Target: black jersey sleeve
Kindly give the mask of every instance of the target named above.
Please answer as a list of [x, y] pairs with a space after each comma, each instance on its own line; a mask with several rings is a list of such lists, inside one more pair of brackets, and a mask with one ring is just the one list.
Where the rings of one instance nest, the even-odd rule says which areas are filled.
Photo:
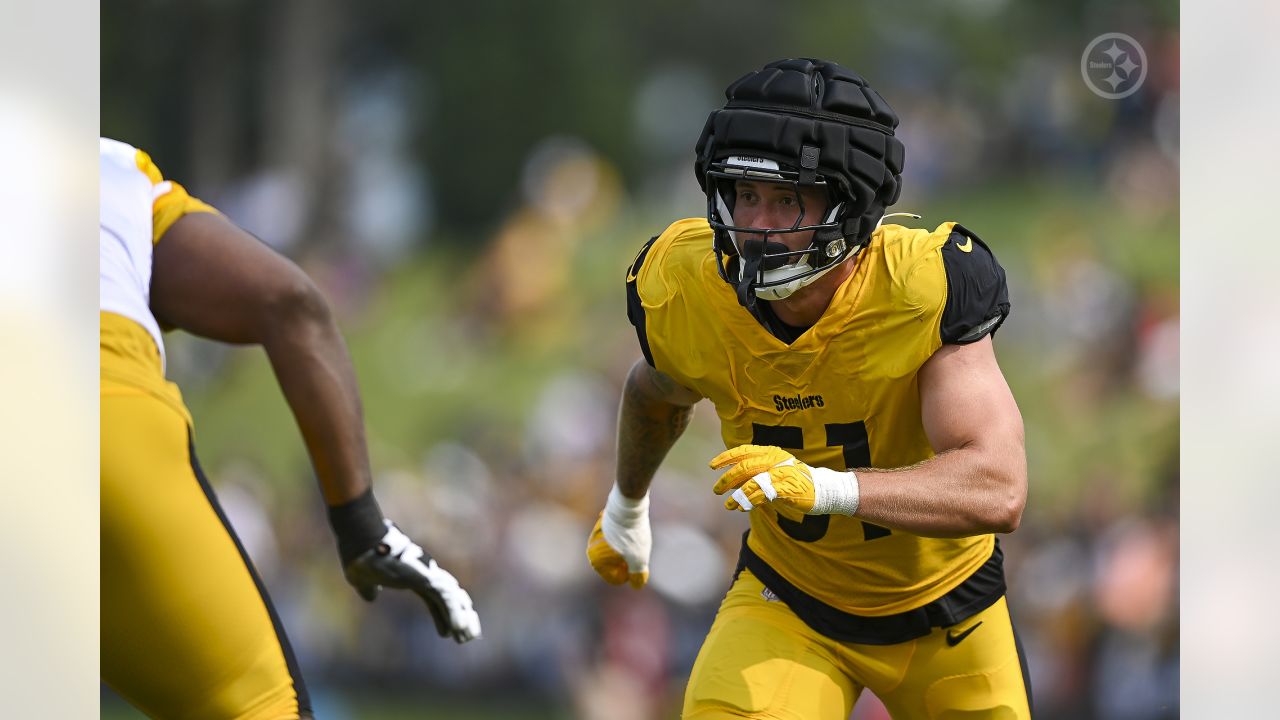
[[946, 344], [965, 344], [974, 342], [996, 331], [1010, 312], [1010, 304], [1004, 270], [986, 245], [976, 234], [956, 223], [942, 251], [948, 290], [940, 331], [942, 342]]
[[645, 312], [637, 286], [638, 276], [649, 252], [658, 236], [654, 236], [645, 243], [628, 269], [626, 281], [627, 311], [628, 319], [635, 329], [640, 346], [645, 359], [651, 366], [655, 365], [648, 341]]

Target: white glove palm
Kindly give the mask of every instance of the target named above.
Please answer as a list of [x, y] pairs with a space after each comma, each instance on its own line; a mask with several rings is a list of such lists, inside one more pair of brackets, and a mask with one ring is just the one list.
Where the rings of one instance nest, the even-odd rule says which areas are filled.
[[345, 576], [365, 600], [373, 601], [382, 587], [412, 590], [424, 600], [433, 617], [437, 630], [442, 637], [451, 637], [460, 644], [481, 636], [480, 622], [468, 592], [461, 587], [454, 576], [439, 566], [424, 550], [405, 535], [389, 520], [383, 520], [388, 530], [377, 546], [360, 555], [344, 568]]

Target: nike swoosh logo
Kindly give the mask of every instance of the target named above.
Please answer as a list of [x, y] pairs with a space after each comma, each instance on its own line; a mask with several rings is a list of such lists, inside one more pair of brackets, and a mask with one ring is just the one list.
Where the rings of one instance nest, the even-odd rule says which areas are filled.
[[946, 635], [946, 641], [947, 645], [953, 647], [957, 645], [981, 625], [984, 623], [980, 621], [962, 632], [957, 633], [955, 630], [949, 630]]
[[958, 340], [960, 344], [971, 342], [978, 338], [980, 338], [995, 325], [1002, 320], [1003, 315], [997, 315], [987, 320], [967, 333]]
[[973, 243], [972, 238], [966, 238], [966, 242], [962, 244], [957, 242], [956, 247], [963, 252], [967, 253], [971, 252]]

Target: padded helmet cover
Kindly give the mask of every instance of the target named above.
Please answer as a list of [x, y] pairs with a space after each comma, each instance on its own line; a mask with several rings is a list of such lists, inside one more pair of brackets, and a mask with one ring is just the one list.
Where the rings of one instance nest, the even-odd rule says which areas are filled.
[[[783, 168], [797, 172], [799, 184], [814, 184], [816, 173], [826, 184], [834, 202], [844, 204], [836, 220], [851, 249], [864, 243], [888, 207], [898, 200], [905, 147], [893, 134], [899, 119], [887, 103], [862, 77], [836, 63], [813, 59], [787, 59], [770, 63], [762, 69], [747, 74], [727, 87], [725, 108], [711, 112], [696, 146], [695, 170], [699, 184], [710, 199], [716, 184], [708, 174], [730, 156], [760, 157], [775, 161]], [[717, 230], [716, 250], [736, 255], [734, 246], [724, 232]], [[721, 223], [730, 224], [732, 219], [722, 218]]]

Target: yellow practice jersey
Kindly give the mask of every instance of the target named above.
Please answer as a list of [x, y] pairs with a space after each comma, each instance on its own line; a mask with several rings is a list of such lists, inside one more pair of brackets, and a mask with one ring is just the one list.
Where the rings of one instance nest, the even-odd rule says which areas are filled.
[[100, 139], [100, 347], [103, 391], [118, 383], [146, 391], [181, 408], [181, 400], [176, 387], [164, 380], [164, 346], [160, 326], [149, 308], [153, 247], [179, 218], [191, 212], [216, 212], [214, 208], [190, 196], [182, 186], [166, 179], [145, 152], [121, 142], [105, 138]]
[[[840, 470], [861, 467], [894, 468], [912, 465], [934, 455], [922, 424], [917, 372], [943, 342], [969, 342], [993, 331], [1009, 310], [1002, 272], [984, 245], [956, 223], [945, 223], [932, 232], [887, 224], [876, 230], [855, 260], [855, 269], [817, 323], [787, 345], [738, 302], [732, 287], [719, 276], [712, 248], [712, 232], [704, 218], [678, 221], [644, 247], [628, 274], [629, 312], [647, 359], [655, 368], [712, 401], [718, 413], [726, 448], [748, 443], [780, 446], [812, 465]], [[993, 557], [994, 535], [950, 539], [927, 538], [843, 516], [803, 516], [766, 504], [750, 513], [749, 550], [804, 595], [845, 614], [880, 617], [916, 609], [949, 593]], [[944, 262], [944, 247], [949, 245], [957, 260]]]

